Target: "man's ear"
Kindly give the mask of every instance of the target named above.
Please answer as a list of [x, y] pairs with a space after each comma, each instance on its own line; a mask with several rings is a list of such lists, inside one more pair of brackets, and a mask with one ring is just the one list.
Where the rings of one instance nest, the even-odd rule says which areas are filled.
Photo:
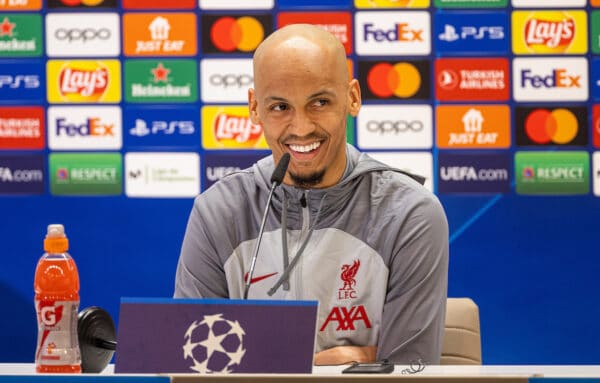
[[362, 104], [360, 86], [357, 79], [352, 79], [349, 84], [348, 95], [348, 102], [349, 114], [355, 117], [357, 116]]
[[261, 122], [260, 117], [258, 111], [258, 104], [255, 96], [255, 92], [253, 88], [249, 88], [248, 91], [248, 98], [249, 116], [252, 123], [257, 125], [262, 123]]

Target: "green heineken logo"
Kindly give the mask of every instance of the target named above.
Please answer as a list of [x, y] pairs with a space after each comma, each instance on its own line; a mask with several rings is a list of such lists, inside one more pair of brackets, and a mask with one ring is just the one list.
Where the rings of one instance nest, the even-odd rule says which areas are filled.
[[435, 0], [434, 5], [439, 8], [466, 8], [464, 7], [473, 8], [498, 8], [507, 6], [508, 0]]
[[596, 54], [600, 54], [600, 11], [592, 11], [591, 14], [591, 42], [591, 48], [592, 52]]
[[355, 145], [354, 124], [355, 118], [348, 114], [347, 119], [347, 129], [346, 127], [347, 142], [353, 145]]
[[122, 159], [119, 153], [53, 153], [49, 155], [50, 187], [51, 194], [56, 195], [119, 195], [122, 191]]
[[194, 60], [130, 60], [125, 62], [126, 101], [131, 102], [193, 102], [197, 100], [197, 67]]
[[41, 15], [21, 14], [12, 14], [0, 14], [0, 57], [33, 57], [42, 55], [42, 24]]
[[590, 176], [589, 153], [580, 151], [562, 151], [560, 152], [517, 152], [515, 157], [516, 190], [517, 194], [554, 194], [558, 195], [575, 194], [588, 194], [590, 185]]

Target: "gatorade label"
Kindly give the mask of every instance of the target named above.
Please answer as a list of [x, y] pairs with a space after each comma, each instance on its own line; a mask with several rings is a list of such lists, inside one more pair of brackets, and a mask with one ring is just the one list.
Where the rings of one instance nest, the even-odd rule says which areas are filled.
[[78, 302], [72, 301], [61, 301], [41, 300], [36, 302], [39, 331], [36, 359], [36, 363], [47, 365], [64, 365], [77, 364], [80, 360], [76, 329], [76, 324], [78, 308]]

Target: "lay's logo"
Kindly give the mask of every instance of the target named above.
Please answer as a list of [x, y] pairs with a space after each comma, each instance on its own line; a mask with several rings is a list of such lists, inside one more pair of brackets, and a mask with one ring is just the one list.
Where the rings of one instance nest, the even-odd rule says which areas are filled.
[[206, 106], [202, 108], [202, 126], [207, 128], [202, 130], [202, 140], [204, 149], [267, 149], [268, 147], [264, 138], [262, 126], [255, 124], [250, 120], [247, 107]]
[[57, 60], [50, 60], [47, 65], [48, 77], [48, 101], [56, 103], [96, 103], [119, 102], [121, 98], [120, 89], [120, 65], [118, 60], [106, 60], [102, 61], [88, 60], [65, 61]]
[[513, 52], [528, 54], [534, 53], [541, 54], [582, 54], [587, 52], [587, 20], [585, 11], [542, 11], [536, 12], [518, 11], [513, 13]]

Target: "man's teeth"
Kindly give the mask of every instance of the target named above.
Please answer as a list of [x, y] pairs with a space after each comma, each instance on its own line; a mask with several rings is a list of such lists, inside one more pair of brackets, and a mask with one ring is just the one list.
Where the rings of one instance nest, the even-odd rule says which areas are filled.
[[312, 151], [319, 147], [321, 143], [319, 142], [315, 142], [309, 145], [300, 145], [290, 144], [289, 147], [294, 151], [304, 153]]

